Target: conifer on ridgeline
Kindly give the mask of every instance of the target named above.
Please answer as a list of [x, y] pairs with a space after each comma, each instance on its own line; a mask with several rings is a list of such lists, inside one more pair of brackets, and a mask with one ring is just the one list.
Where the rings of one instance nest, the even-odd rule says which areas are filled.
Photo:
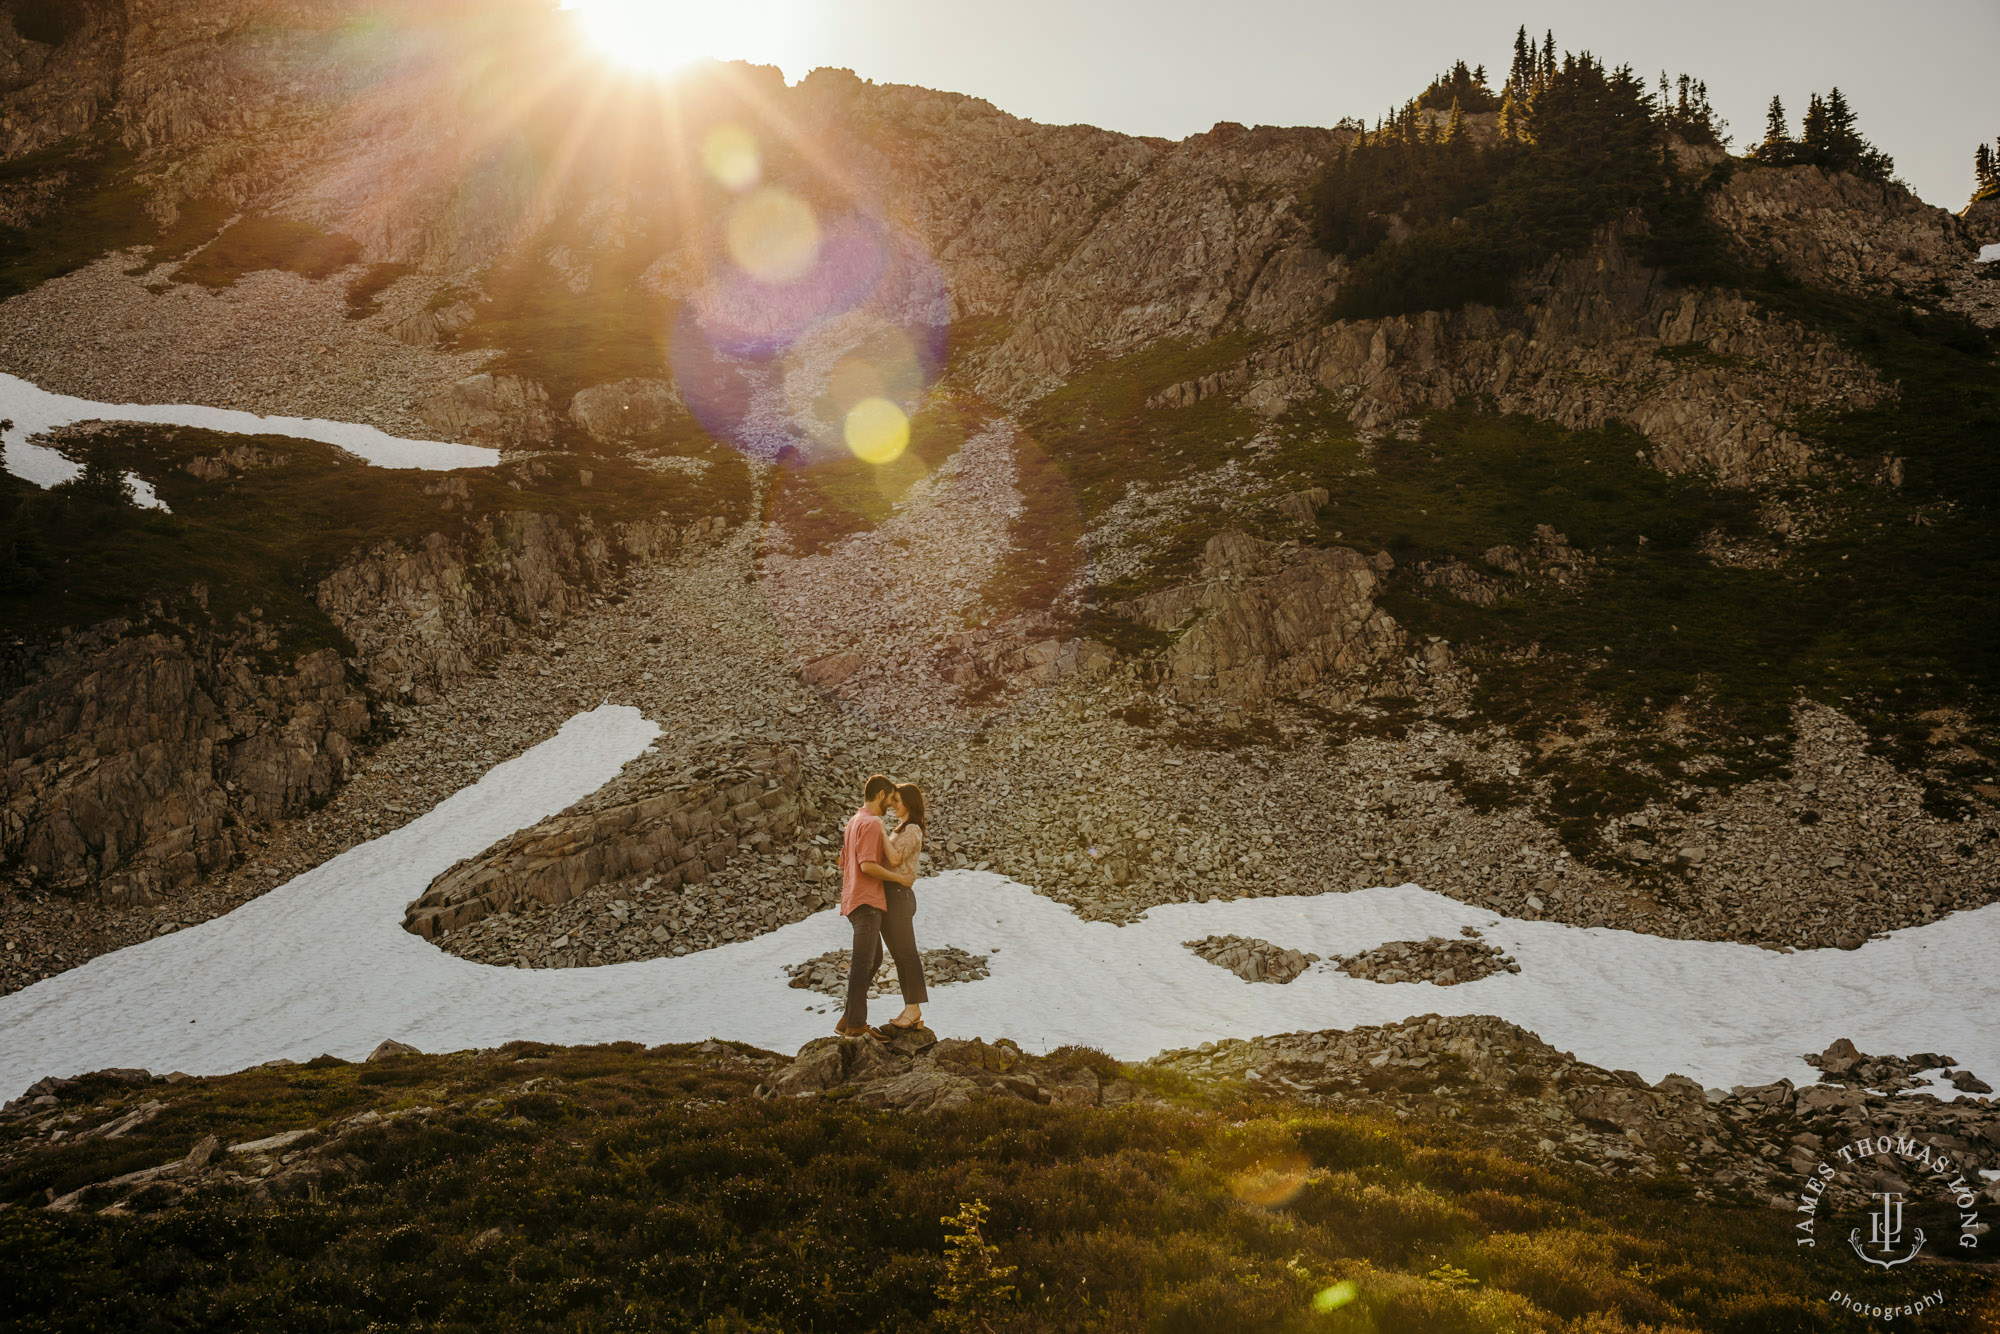
[[1974, 161], [1975, 186], [1973, 196], [1974, 201], [2000, 196], [2000, 153], [1996, 153], [1995, 147], [1983, 142], [1975, 148]]
[[1780, 97], [1774, 94], [1767, 110], [1766, 123], [1763, 140], [1751, 151], [1751, 158], [1768, 165], [1788, 165], [1793, 159], [1796, 147], [1790, 137], [1787, 115]]
[[1815, 91], [1810, 95], [1797, 140], [1789, 138], [1783, 103], [1774, 95], [1768, 110], [1764, 139], [1750, 155], [1760, 164], [1772, 166], [1809, 165], [1830, 172], [1847, 172], [1885, 183], [1893, 176], [1893, 158], [1872, 145], [1858, 132], [1856, 114], [1842, 92], [1836, 87], [1823, 97]]

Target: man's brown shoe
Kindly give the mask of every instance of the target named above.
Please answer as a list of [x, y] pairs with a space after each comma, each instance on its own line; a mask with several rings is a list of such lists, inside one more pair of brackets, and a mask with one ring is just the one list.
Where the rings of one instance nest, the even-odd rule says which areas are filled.
[[853, 1038], [865, 1036], [874, 1036], [874, 1030], [865, 1024], [860, 1026], [850, 1028], [842, 1023], [836, 1023], [835, 1034], [845, 1038]]

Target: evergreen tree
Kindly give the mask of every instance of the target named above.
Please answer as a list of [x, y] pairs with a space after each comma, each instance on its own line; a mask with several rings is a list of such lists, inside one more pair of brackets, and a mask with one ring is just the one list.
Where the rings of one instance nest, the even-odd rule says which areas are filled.
[[1831, 162], [1845, 162], [1858, 160], [1863, 147], [1862, 141], [1855, 128], [1856, 119], [1842, 92], [1836, 86], [1831, 89], [1825, 103], [1825, 128], [1821, 154]]
[[1508, 142], [1516, 142], [1520, 139], [1521, 123], [1534, 82], [1535, 62], [1534, 49], [1522, 24], [1517, 30], [1508, 77], [1501, 94], [1500, 117], [1500, 133]]
[[100, 456], [92, 456], [85, 463], [79, 475], [59, 485], [55, 490], [72, 499], [83, 501], [93, 506], [107, 508], [130, 507], [136, 505], [136, 496], [130, 481], [124, 471]]
[[1768, 165], [1786, 165], [1794, 159], [1794, 145], [1790, 139], [1787, 118], [1780, 96], [1774, 95], [1767, 110], [1766, 123], [1763, 140], [1753, 151], [1752, 156], [1757, 160]]
[[1802, 121], [1802, 131], [1799, 142], [1802, 159], [1816, 164], [1828, 141], [1828, 125], [1826, 104], [1817, 92], [1810, 94], [1808, 106]]
[[1534, 55], [1523, 23], [1517, 31], [1507, 85], [1522, 95], [1533, 85], [1535, 69]]
[[[1782, 161], [1815, 166], [1830, 172], [1846, 172], [1885, 182], [1893, 176], [1893, 159], [1867, 142], [1858, 131], [1856, 115], [1839, 89], [1834, 87], [1823, 99], [1818, 93], [1811, 94], [1799, 139]], [[1761, 153], [1760, 160], [1778, 161]]]
[[1996, 175], [1996, 162], [1994, 150], [1985, 142], [1976, 147], [1974, 158], [1975, 184], [1974, 200], [1984, 198], [2000, 189], [2000, 175]]
[[0, 594], [30, 592], [41, 584], [43, 570], [50, 562], [50, 552], [42, 533], [32, 498], [22, 500], [4, 525], [0, 525]]
[[1001, 1250], [984, 1238], [981, 1230], [989, 1209], [981, 1199], [962, 1202], [956, 1214], [940, 1219], [949, 1230], [946, 1237], [945, 1278], [935, 1289], [941, 1302], [939, 1321], [946, 1329], [966, 1334], [981, 1334], [1006, 1321], [1007, 1308], [1013, 1304], [1017, 1293], [1012, 1280], [1017, 1266], [997, 1264]]
[[1659, 115], [1664, 129], [1691, 144], [1721, 145], [1725, 138], [1721, 131], [1726, 124], [1716, 114], [1708, 98], [1706, 84], [1683, 72], [1671, 86], [1665, 73], [1661, 71], [1657, 98]]

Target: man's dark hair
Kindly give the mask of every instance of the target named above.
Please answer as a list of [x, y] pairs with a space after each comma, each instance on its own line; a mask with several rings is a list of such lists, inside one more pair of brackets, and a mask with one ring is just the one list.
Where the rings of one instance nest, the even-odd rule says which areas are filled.
[[864, 801], [872, 801], [880, 794], [895, 789], [896, 785], [894, 781], [886, 775], [877, 773], [867, 779], [864, 789]]

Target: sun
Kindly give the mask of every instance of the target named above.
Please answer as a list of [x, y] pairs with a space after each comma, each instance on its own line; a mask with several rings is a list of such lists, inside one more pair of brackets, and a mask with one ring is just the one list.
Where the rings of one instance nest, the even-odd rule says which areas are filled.
[[776, 63], [779, 42], [788, 29], [789, 5], [771, 0], [732, 0], [691, 3], [686, 0], [566, 0], [565, 8], [575, 9], [588, 36], [606, 56], [622, 64], [654, 73], [667, 73], [699, 60], [748, 60], [761, 63]]

